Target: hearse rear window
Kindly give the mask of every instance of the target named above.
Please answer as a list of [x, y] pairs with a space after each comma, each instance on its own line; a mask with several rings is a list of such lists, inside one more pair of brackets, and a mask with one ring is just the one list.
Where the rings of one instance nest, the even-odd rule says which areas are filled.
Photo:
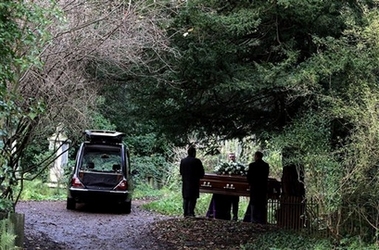
[[105, 172], [117, 172], [121, 170], [121, 147], [115, 147], [111, 146], [107, 147], [101, 146], [103, 147], [97, 147], [85, 146], [82, 159], [82, 163], [79, 170], [89, 171], [93, 171], [98, 172], [98, 171]]

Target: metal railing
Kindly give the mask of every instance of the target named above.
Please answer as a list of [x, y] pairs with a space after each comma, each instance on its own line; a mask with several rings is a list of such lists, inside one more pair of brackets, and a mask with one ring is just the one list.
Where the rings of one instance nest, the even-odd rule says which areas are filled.
[[268, 199], [267, 206], [267, 223], [278, 226], [285, 229], [297, 230], [301, 230], [306, 231], [310, 233], [319, 233], [326, 234], [326, 228], [320, 215], [319, 207], [318, 203], [311, 199], [304, 199], [300, 197], [290, 196], [274, 199]]

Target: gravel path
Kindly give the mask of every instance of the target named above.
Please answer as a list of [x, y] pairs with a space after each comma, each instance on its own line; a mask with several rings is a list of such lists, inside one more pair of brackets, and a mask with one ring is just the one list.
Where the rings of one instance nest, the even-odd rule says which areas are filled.
[[98, 206], [87, 206], [79, 204], [76, 211], [66, 210], [66, 203], [62, 201], [38, 201], [19, 202], [16, 208], [16, 212], [25, 214], [25, 229], [24, 250], [30, 250], [40, 249], [79, 250], [105, 250], [126, 249], [130, 250], [147, 249], [166, 249], [158, 244], [149, 234], [148, 225], [158, 220], [165, 220], [171, 218], [141, 209], [141, 205], [147, 201], [141, 201], [135, 200], [132, 204], [132, 212], [129, 214], [119, 214], [116, 209]]

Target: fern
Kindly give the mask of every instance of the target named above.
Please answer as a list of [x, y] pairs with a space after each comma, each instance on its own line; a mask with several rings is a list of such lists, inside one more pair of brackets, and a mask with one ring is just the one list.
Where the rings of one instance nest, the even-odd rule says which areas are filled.
[[0, 220], [0, 250], [11, 250], [20, 249], [15, 246], [15, 240], [16, 236], [14, 233], [14, 226], [10, 219], [9, 218], [7, 219]]

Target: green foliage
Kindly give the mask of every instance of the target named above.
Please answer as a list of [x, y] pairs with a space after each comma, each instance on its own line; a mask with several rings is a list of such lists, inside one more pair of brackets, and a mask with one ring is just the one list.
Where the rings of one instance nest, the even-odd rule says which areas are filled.
[[[17, 184], [19, 175], [21, 160], [26, 150], [29, 139], [40, 115], [45, 112], [45, 105], [37, 98], [31, 98], [24, 100], [22, 96], [22, 92], [19, 88], [22, 77], [32, 68], [40, 68], [42, 65], [40, 55], [44, 47], [49, 41], [51, 37], [47, 30], [49, 25], [59, 16], [59, 12], [55, 5], [55, 1], [45, 1], [41, 2], [29, 1], [3, 1], [0, 5], [0, 42], [2, 45], [0, 49], [0, 56], [2, 60], [0, 67], [0, 95], [1, 99], [0, 116], [0, 123], [2, 139], [5, 145], [1, 148], [0, 157], [0, 174], [1, 198], [15, 202], [13, 189]], [[14, 205], [5, 209], [14, 208]], [[28, 104], [23, 106], [24, 101]]]
[[8, 218], [0, 220], [0, 249], [3, 250], [16, 250], [21, 248], [16, 247], [15, 244], [15, 240], [16, 236], [14, 232], [14, 226], [10, 219]]
[[353, 250], [358, 249], [373, 250], [378, 249], [378, 243], [369, 244], [363, 241], [361, 237], [357, 236], [353, 237], [348, 237], [341, 239], [338, 245], [337, 250]]
[[139, 183], [138, 185], [137, 183], [133, 194], [133, 199], [159, 199], [167, 190], [166, 188], [158, 189], [151, 187], [149, 184], [145, 183]]
[[354, 250], [359, 249], [372, 250], [377, 249], [377, 245], [364, 243], [359, 237], [348, 238], [344, 238], [337, 242], [332, 239], [328, 238], [324, 238], [314, 237], [308, 234], [297, 232], [283, 230], [283, 231], [272, 232], [266, 233], [257, 238], [253, 243], [247, 244], [242, 247], [243, 250], [251, 250], [255, 249], [266, 250], [284, 250], [301, 249], [324, 250], [334, 249], [337, 250]]
[[23, 72], [32, 66], [38, 66], [42, 63], [38, 59], [39, 54], [44, 44], [48, 42], [50, 38], [50, 34], [46, 31], [46, 27], [53, 21], [45, 17], [57, 17], [58, 13], [54, 1], [45, 1], [46, 6], [39, 5], [38, 3], [21, 1], [6, 1], [0, 4], [0, 39], [2, 46], [0, 50], [0, 54], [3, 63], [0, 66], [0, 83], [3, 84], [8, 81], [13, 82], [17, 81]]
[[332, 243], [327, 239], [322, 239], [314, 238], [308, 235], [302, 234], [298, 232], [283, 231], [276, 232], [271, 232], [263, 234], [259, 237], [253, 243], [245, 245], [242, 249], [247, 250], [259, 249], [262, 250], [282, 250], [303, 249], [326, 250], [331, 249], [335, 249]]
[[[47, 150], [48, 146], [47, 145], [43, 144], [41, 145], [40, 143], [40, 147], [41, 146], [45, 145], [45, 150], [38, 151], [35, 151], [36, 154], [33, 155], [32, 159], [29, 163], [29, 164], [22, 168], [27, 169], [28, 169], [28, 176], [25, 177], [27, 178], [30, 176], [38, 176], [39, 179], [44, 180], [44, 182], [50, 181], [49, 180], [49, 171], [54, 161], [54, 159], [55, 155], [53, 151]], [[24, 159], [23, 162], [25, 162]]]
[[13, 205], [12, 201], [11, 201], [8, 199], [0, 198], [0, 209], [1, 213], [8, 213], [13, 211]]
[[20, 162], [20, 166], [25, 169], [30, 169], [30, 174], [35, 174], [39, 171], [40, 171], [43, 166], [39, 167], [38, 164], [43, 161], [45, 157], [49, 155], [49, 152], [51, 155], [51, 152], [47, 151], [48, 147], [49, 147], [49, 143], [46, 137], [45, 135], [43, 138], [38, 137], [34, 139], [26, 149], [24, 153], [24, 155]]
[[265, 143], [264, 157], [263, 159], [268, 163], [270, 167], [269, 172], [269, 176], [277, 179], [280, 180], [282, 176], [283, 168], [282, 159], [282, 155], [281, 151], [277, 148], [273, 147], [269, 143]]
[[143, 135], [135, 135], [131, 134], [127, 136], [125, 140], [131, 152], [132, 168], [138, 170], [139, 174], [135, 177], [136, 183], [143, 183], [150, 179], [155, 183], [158, 188], [164, 185], [175, 185], [177, 182], [177, 171], [178, 166], [170, 162], [171, 153], [170, 145], [165, 138], [159, 136], [155, 133], [148, 133]]
[[[205, 136], [217, 135], [229, 138], [242, 138], [247, 135], [256, 134], [265, 131], [270, 133], [280, 131], [299, 111], [306, 110], [313, 105], [312, 100], [317, 99], [320, 81], [327, 77], [328, 67], [342, 68], [346, 61], [337, 56], [331, 63], [325, 60], [324, 51], [328, 50], [328, 45], [324, 46], [324, 40], [338, 40], [346, 27], [345, 21], [353, 15], [359, 15], [359, 9], [347, 2], [299, 1], [254, 1], [250, 3], [246, 1], [198, 1], [189, 1], [182, 5], [167, 29], [172, 45], [178, 53], [172, 54], [171, 71], [165, 71], [155, 79], [150, 78], [145, 80], [142, 89], [140, 82], [133, 84], [131, 99], [136, 105], [132, 107], [140, 114], [144, 113], [142, 118], [156, 125], [173, 139], [184, 142], [183, 134], [198, 130]], [[317, 57], [324, 58], [323, 64], [313, 62], [313, 57]], [[323, 75], [316, 74], [324, 69]]]
[[36, 179], [32, 181], [24, 181], [24, 186], [21, 195], [20, 199], [23, 200], [35, 200], [39, 201], [46, 200], [64, 200], [66, 197], [67, 192], [65, 186], [60, 188], [54, 188], [50, 187], [44, 182], [40, 179]]
[[[377, 76], [370, 64], [376, 64], [376, 57], [371, 54], [377, 54], [378, 49], [371, 39], [367, 40], [367, 34], [363, 35], [362, 28], [350, 23], [343, 39], [323, 38], [316, 41], [326, 49], [322, 53], [318, 53], [310, 60], [302, 64], [305, 68], [304, 73], [297, 75], [311, 79], [313, 83], [319, 83], [322, 88], [311, 88], [312, 92], [318, 96], [314, 100], [309, 112], [298, 113], [292, 124], [284, 128], [281, 149], [287, 146], [296, 148], [295, 154], [291, 155], [292, 163], [305, 167], [307, 191], [309, 196], [315, 197], [322, 203], [322, 212], [329, 214], [329, 226], [337, 234], [357, 234], [365, 235], [369, 238], [373, 237], [378, 228], [374, 218], [377, 213], [376, 203], [370, 201], [377, 200], [377, 181], [371, 181], [377, 168], [378, 156], [375, 146], [378, 140], [377, 117], [377, 102], [378, 88], [374, 83]], [[344, 223], [338, 224], [335, 216], [339, 213], [344, 219]], [[372, 12], [368, 11], [365, 15], [375, 23]], [[375, 35], [374, 29], [368, 27], [363, 29]]]
[[[169, 144], [166, 139], [159, 136], [158, 134], [154, 133], [138, 133], [136, 134], [130, 134], [130, 135], [126, 137], [126, 142], [130, 149], [133, 153], [135, 155], [145, 156], [149, 156], [153, 154], [159, 154], [163, 155], [169, 148]], [[128, 134], [129, 134], [129, 131], [124, 131]]]
[[115, 125], [111, 124], [111, 122], [102, 115], [98, 113], [95, 113], [93, 116], [93, 124], [94, 125], [90, 126], [96, 129], [104, 130], [108, 130], [112, 131], [117, 129], [116, 128]]
[[163, 156], [157, 155], [153, 155], [149, 156], [134, 156], [132, 159], [132, 168], [138, 170], [139, 174], [135, 177], [137, 183], [142, 183], [151, 178], [157, 183], [158, 187], [168, 184], [172, 185], [175, 181], [175, 170], [177, 170], [177, 166], [175, 166], [167, 162]]
[[330, 125], [327, 118], [319, 115], [315, 112], [310, 112], [305, 114], [298, 119], [294, 121], [292, 125], [287, 127], [281, 135], [276, 137], [273, 141], [274, 147], [283, 149], [290, 148], [294, 148], [291, 155], [285, 159], [285, 165], [294, 164], [299, 167], [304, 166], [306, 170], [305, 173], [305, 182], [307, 185], [307, 196], [314, 197], [325, 205], [324, 209], [328, 211], [335, 211], [341, 202], [341, 196], [339, 183], [343, 175], [343, 171], [341, 165], [331, 152], [333, 152], [331, 142]]
[[[116, 125], [112, 124], [110, 120], [107, 118], [101, 113], [97, 111], [92, 111], [92, 114], [89, 115], [92, 117], [92, 125], [91, 127], [95, 129], [106, 130], [112, 130], [110, 131], [116, 130]], [[99, 97], [97, 103], [98, 106], [106, 105], [105, 102], [105, 98], [101, 97]]]
[[151, 211], [158, 212], [162, 214], [168, 215], [175, 216], [181, 215], [183, 213], [181, 192], [172, 192], [163, 191], [161, 196], [160, 199], [147, 204], [143, 205], [143, 207]]

